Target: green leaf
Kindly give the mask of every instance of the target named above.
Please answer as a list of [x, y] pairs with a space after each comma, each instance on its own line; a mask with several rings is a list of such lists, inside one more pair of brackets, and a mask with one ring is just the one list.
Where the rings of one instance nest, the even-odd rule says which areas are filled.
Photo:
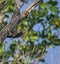
[[50, 5], [55, 6], [59, 3], [56, 1], [49, 0], [48, 2], [48, 6], [50, 3]]
[[19, 54], [18, 53], [14, 53], [14, 57], [17, 58], [19, 57]]
[[29, 57], [28, 60], [29, 64], [31, 61], [31, 57]]
[[54, 48], [54, 46], [50, 45], [49, 48]]
[[14, 6], [12, 5], [10, 5], [8, 11], [9, 12], [13, 12], [14, 10]]
[[44, 10], [46, 8], [47, 4], [46, 2], [41, 4], [41, 8]]
[[13, 52], [15, 52], [16, 47], [16, 43], [14, 43], [10, 45], [10, 50]]
[[23, 23], [24, 26], [28, 26], [28, 22], [24, 20]]
[[0, 46], [0, 57], [3, 51], [3, 46]]
[[45, 60], [43, 59], [39, 61], [45, 62]]
[[50, 9], [50, 11], [54, 12], [58, 12], [58, 7], [54, 6], [52, 6], [48, 9]]

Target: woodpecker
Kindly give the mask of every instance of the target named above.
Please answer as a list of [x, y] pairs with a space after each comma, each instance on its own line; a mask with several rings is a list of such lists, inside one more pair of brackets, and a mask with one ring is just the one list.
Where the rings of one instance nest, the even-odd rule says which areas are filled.
[[16, 30], [14, 30], [11, 34], [6, 37], [9, 38], [17, 38], [21, 36], [25, 33], [25, 30], [20, 30], [22, 31]]

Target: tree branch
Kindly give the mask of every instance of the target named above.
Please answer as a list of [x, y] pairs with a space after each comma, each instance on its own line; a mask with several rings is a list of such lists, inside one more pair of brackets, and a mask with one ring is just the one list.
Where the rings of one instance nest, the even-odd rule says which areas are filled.
[[0, 3], [0, 13], [1, 11], [7, 3], [7, 1], [4, 1]]
[[38, 3], [42, 1], [43, 0], [37, 0], [31, 4], [27, 9], [20, 14], [18, 14], [15, 18], [11, 20], [11, 22], [4, 27], [0, 32], [0, 44], [2, 44], [5, 39], [9, 34], [11, 32], [12, 32], [15, 27], [23, 20], [27, 17], [28, 17], [29, 13], [31, 12], [33, 7], [37, 5]]

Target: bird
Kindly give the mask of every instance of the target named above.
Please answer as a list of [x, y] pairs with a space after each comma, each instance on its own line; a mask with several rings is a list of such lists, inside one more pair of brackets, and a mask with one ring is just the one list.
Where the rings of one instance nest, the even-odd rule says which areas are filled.
[[8, 38], [17, 38], [22, 36], [25, 32], [25, 30], [20, 30], [22, 31], [18, 30], [15, 30], [11, 33], [9, 33], [11, 34], [6, 37]]

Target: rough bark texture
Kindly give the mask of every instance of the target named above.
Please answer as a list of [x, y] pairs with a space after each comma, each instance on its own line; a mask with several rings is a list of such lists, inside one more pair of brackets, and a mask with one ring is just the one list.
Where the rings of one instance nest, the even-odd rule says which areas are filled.
[[13, 18], [10, 23], [3, 28], [0, 32], [0, 44], [3, 43], [3, 42], [7, 36], [8, 36], [10, 32], [12, 32], [13, 29], [23, 20], [27, 17], [28, 17], [29, 14], [34, 6], [36, 6], [36, 4], [37, 4], [41, 1], [43, 0], [37, 0], [31, 4], [25, 11], [20, 14], [19, 15], [19, 11], [16, 16], [15, 18], [14, 16], [14, 20]]

